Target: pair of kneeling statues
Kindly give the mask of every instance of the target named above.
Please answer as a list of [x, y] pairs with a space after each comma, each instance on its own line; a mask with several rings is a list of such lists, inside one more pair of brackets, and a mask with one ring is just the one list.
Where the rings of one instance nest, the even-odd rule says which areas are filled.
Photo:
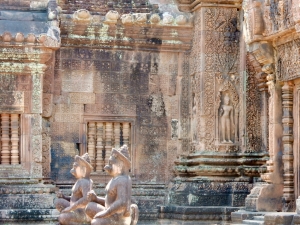
[[75, 176], [77, 180], [72, 189], [72, 196], [65, 196], [60, 192], [56, 193], [58, 198], [55, 201], [55, 205], [60, 214], [58, 219], [60, 225], [80, 225], [84, 224], [99, 225], [136, 225], [138, 218], [138, 209], [137, 205], [131, 203], [131, 196], [132, 182], [130, 176], [129, 177], [130, 164], [128, 149], [126, 145], [125, 145], [118, 149], [113, 149], [107, 165], [104, 168], [106, 171], [112, 178], [105, 188], [106, 194], [105, 198], [96, 196], [95, 192], [92, 190], [93, 182], [90, 178], [90, 174], [93, 168], [90, 163], [89, 157], [87, 153], [82, 156], [76, 155], [73, 167], [70, 172]]

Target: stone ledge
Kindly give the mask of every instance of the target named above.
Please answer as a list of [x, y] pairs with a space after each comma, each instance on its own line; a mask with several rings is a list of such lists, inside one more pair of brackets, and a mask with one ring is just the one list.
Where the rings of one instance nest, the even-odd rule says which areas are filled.
[[9, 209], [5, 210], [0, 210], [0, 215], [1, 215], [0, 219], [0, 223], [3, 224], [10, 224], [8, 225], [15, 224], [20, 224], [18, 223], [25, 224], [45, 224], [43, 223], [49, 224], [49, 222], [53, 222], [57, 221], [57, 216], [58, 218], [59, 212], [55, 209], [40, 209], [36, 210], [26, 209]]
[[231, 220], [231, 213], [240, 209], [242, 208], [238, 207], [228, 207], [226, 206], [222, 207], [206, 206], [208, 207], [202, 206], [202, 207], [180, 206], [158, 206], [159, 216], [160, 219], [167, 219], [188, 220], [194, 220], [199, 221], [203, 220], [208, 221], [227, 221]]

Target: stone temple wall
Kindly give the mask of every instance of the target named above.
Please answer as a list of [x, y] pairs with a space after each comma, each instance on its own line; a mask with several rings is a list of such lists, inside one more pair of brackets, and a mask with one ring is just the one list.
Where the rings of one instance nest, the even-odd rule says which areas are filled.
[[[179, 128], [177, 122], [179, 118], [180, 98], [181, 90], [180, 77], [182, 77], [183, 53], [161, 52], [131, 51], [102, 49], [78, 48], [70, 48], [62, 47], [56, 54], [56, 60], [54, 74], [53, 112], [49, 120], [51, 131], [51, 152], [52, 156], [51, 167], [51, 178], [59, 183], [68, 181], [70, 165], [74, 155], [87, 150], [89, 140], [88, 138], [87, 121], [126, 121], [130, 121], [134, 129], [130, 138], [133, 158], [133, 168], [132, 173], [139, 182], [166, 183], [172, 176], [172, 167], [174, 159], [179, 152], [178, 148], [180, 143], [178, 139]], [[172, 120], [176, 122], [174, 129], [172, 126]]]
[[55, 221], [57, 217], [53, 202], [57, 189], [69, 194], [74, 180], [69, 171], [75, 155], [89, 152], [94, 169], [92, 175], [97, 193], [102, 195], [109, 178], [102, 169], [112, 149], [126, 143], [129, 147], [132, 161], [133, 199], [141, 209], [141, 219], [169, 218], [207, 220], [230, 220], [230, 213], [243, 207], [251, 211], [293, 211], [299, 192], [299, 94], [299, 0], [269, 1], [211, 0], [199, 1], [121, 0], [117, 2], [108, 0], [95, 1], [63, 0], [4, 0], [0, 5], [0, 197], [2, 201], [0, 222], [16, 223], [26, 219], [30, 224]]

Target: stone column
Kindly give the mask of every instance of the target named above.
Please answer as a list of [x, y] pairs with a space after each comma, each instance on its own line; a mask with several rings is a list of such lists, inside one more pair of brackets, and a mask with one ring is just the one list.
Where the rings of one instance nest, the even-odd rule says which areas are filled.
[[283, 133], [282, 139], [283, 145], [283, 154], [282, 159], [284, 166], [284, 175], [283, 173], [284, 182], [283, 197], [286, 204], [292, 203], [293, 205], [294, 199], [294, 181], [293, 160], [294, 158], [293, 153], [293, 82], [285, 82], [282, 88], [282, 97], [283, 117], [282, 115]]
[[130, 131], [130, 127], [128, 122], [124, 122], [123, 125], [123, 136], [124, 144], [126, 144], [129, 148], [129, 141]]
[[111, 154], [112, 146], [112, 139], [113, 123], [111, 122], [106, 122], [105, 131], [105, 137], [106, 141], [105, 150], [105, 163], [108, 163], [108, 160]]
[[96, 144], [95, 142], [96, 128], [96, 124], [95, 122], [92, 122], [88, 123], [88, 153], [91, 161], [91, 165], [95, 168], [95, 148]]
[[97, 122], [97, 136], [96, 153], [96, 172], [102, 172], [104, 167], [103, 152], [104, 148], [103, 141], [103, 130], [104, 126], [103, 122]]
[[1, 157], [1, 164], [10, 164], [10, 149], [9, 126], [9, 114], [4, 114], [6, 113], [2, 114], [1, 115], [1, 125], [2, 135], [1, 140], [2, 144]]
[[19, 164], [19, 115], [17, 114], [11, 114], [11, 164]]

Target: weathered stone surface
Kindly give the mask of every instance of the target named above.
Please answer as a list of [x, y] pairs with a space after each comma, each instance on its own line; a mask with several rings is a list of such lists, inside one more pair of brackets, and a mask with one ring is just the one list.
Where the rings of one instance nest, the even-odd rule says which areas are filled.
[[[160, 212], [161, 217], [177, 219], [172, 224], [188, 224], [187, 220], [199, 222], [229, 220], [229, 212], [235, 208], [245, 206], [248, 211], [294, 211], [296, 198], [300, 195], [299, 182], [299, 83], [299, 0], [269, 1], [234, 0], [228, 1], [208, 1], [180, 0], [176, 2], [144, 0], [124, 1], [101, 1], [5, 0], [0, 5], [0, 146], [1, 158], [0, 170], [1, 184], [10, 186], [17, 194], [11, 198], [6, 189], [0, 194], [4, 202], [2, 214], [3, 220], [12, 224], [28, 219], [33, 225], [40, 216], [45, 224], [55, 217], [49, 202], [52, 194], [26, 193], [26, 188], [33, 184], [52, 183], [66, 191], [75, 181], [69, 173], [69, 166], [74, 156], [87, 152], [91, 154], [97, 194], [103, 194], [103, 188], [108, 179], [104, 174], [103, 168], [113, 147], [128, 144], [134, 185], [133, 194], [140, 209], [142, 218], [155, 219], [158, 214], [156, 205], [161, 205], [167, 212]], [[284, 217], [265, 217], [265, 223], [289, 223], [291, 215]], [[34, 203], [26, 205], [20, 202], [22, 198]], [[158, 220], [157, 224], [167, 224], [166, 220]], [[39, 211], [32, 210], [40, 206], [45, 208]]]

